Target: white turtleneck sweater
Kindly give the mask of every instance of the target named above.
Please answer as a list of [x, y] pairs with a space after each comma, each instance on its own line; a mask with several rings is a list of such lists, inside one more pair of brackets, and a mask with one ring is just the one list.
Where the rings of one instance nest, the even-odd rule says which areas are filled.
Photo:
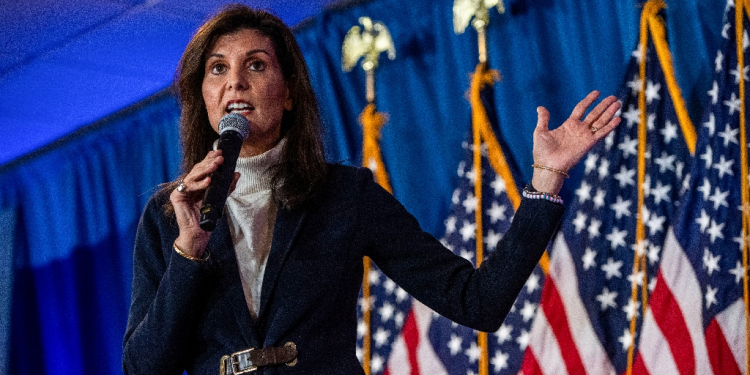
[[228, 215], [228, 221], [238, 264], [244, 294], [250, 313], [255, 320], [258, 316], [260, 305], [260, 297], [264, 273], [270, 249], [277, 211], [277, 204], [273, 200], [271, 175], [267, 172], [268, 168], [277, 163], [286, 140], [282, 139], [274, 148], [258, 156], [238, 158], [236, 170], [241, 174], [235, 189], [228, 198], [226, 204]]

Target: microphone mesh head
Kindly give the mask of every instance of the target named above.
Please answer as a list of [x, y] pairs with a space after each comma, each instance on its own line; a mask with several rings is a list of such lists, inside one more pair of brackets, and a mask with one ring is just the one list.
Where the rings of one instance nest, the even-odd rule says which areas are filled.
[[218, 128], [220, 135], [226, 131], [231, 130], [235, 131], [240, 134], [243, 140], [247, 138], [250, 132], [250, 128], [249, 121], [245, 117], [240, 114], [236, 113], [231, 113], [224, 116], [220, 121]]

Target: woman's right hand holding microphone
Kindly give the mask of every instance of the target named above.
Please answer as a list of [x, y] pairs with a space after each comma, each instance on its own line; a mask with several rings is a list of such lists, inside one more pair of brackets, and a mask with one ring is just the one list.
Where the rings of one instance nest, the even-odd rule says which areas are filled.
[[[181, 181], [178, 186], [170, 195], [170, 200], [173, 206], [179, 230], [179, 234], [174, 244], [177, 249], [190, 257], [202, 259], [211, 233], [200, 228], [200, 209], [202, 205], [205, 192], [211, 182], [211, 175], [224, 161], [221, 150], [214, 150], [209, 152], [203, 160], [195, 165], [191, 170]], [[231, 193], [234, 189], [240, 174], [235, 171], [234, 179], [229, 191]]]

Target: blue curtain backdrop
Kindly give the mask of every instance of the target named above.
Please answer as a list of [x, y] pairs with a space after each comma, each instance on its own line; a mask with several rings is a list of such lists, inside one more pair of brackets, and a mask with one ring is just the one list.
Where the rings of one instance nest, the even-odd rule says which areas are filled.
[[136, 226], [141, 212], [155, 186], [174, 177], [179, 167], [177, 124], [179, 112], [172, 96], [161, 95], [140, 108], [104, 121], [83, 134], [61, 142], [54, 148], [17, 166], [5, 167], [0, 177], [0, 311], [1, 374], [121, 374], [121, 349], [129, 305], [132, 276], [132, 250]]
[[[389, 115], [389, 122], [382, 128], [382, 152], [395, 194], [428, 231], [440, 235], [455, 184], [455, 169], [461, 158], [461, 144], [469, 130], [470, 108], [466, 97], [470, 76], [478, 62], [476, 32], [470, 27], [461, 36], [453, 33], [452, 0], [412, 2], [382, 0], [368, 2], [352, 8], [325, 12], [297, 31], [296, 35], [308, 62], [326, 125], [328, 160], [360, 164], [362, 132], [356, 118], [365, 105], [365, 76], [361, 68], [345, 74], [341, 68], [341, 46], [346, 33], [363, 15], [382, 22], [390, 29], [398, 56], [391, 62], [383, 53], [375, 79], [377, 108]], [[641, 7], [639, 1], [566, 0], [506, 0], [506, 14], [501, 15], [492, 9], [487, 36], [489, 66], [501, 72], [502, 81], [496, 84], [494, 102], [502, 135], [520, 166], [524, 183], [531, 178], [531, 138], [536, 122], [536, 107], [542, 105], [551, 111], [551, 126], [556, 126], [566, 119], [577, 102], [592, 90], [598, 89], [605, 95], [616, 94], [621, 83], [628, 59], [637, 42]], [[667, 22], [677, 75], [694, 119], [699, 118], [712, 70], [712, 60], [721, 32], [724, 0], [667, 1]], [[581, 174], [577, 168], [566, 187], [574, 187]], [[568, 198], [571, 192], [563, 191], [563, 197]]]
[[[139, 215], [155, 186], [178, 175], [177, 108], [172, 97], [162, 94], [53, 145], [38, 154], [0, 168], [0, 374], [120, 374], [121, 343], [130, 297], [132, 244]], [[471, 29], [459, 36], [452, 31], [452, 0], [419, 1], [374, 0], [328, 10], [297, 28], [296, 35], [306, 57], [323, 114], [328, 160], [357, 165], [361, 163], [361, 129], [356, 119], [365, 105], [364, 74], [359, 68], [349, 74], [341, 71], [341, 46], [345, 33], [364, 15], [388, 25], [398, 52], [394, 61], [383, 58], [376, 74], [377, 109], [388, 114], [389, 121], [382, 130], [382, 152], [395, 194], [429, 231], [440, 238], [450, 202], [463, 141], [469, 129], [470, 109], [465, 94], [476, 63], [476, 33]], [[553, 125], [563, 121], [577, 101], [593, 88], [606, 94], [616, 93], [629, 56], [636, 44], [640, 9], [637, 1], [553, 0], [506, 0], [507, 14], [492, 13], [487, 37], [490, 68], [500, 70], [504, 80], [496, 84], [493, 104], [499, 118], [499, 128], [521, 170], [525, 182], [531, 177], [531, 137], [536, 121], [536, 106], [545, 105], [551, 112]], [[708, 0], [667, 1], [669, 39], [679, 81], [695, 123], [700, 117], [713, 66], [712, 56], [720, 40], [724, 1]], [[581, 172], [576, 170], [566, 186], [575, 187]]]

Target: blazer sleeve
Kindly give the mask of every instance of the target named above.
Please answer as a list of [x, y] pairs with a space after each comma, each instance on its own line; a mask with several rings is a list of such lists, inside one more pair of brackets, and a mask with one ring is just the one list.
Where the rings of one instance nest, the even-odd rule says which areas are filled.
[[362, 207], [360, 224], [367, 237], [366, 255], [370, 256], [383, 272], [415, 298], [442, 315], [462, 325], [486, 332], [497, 331], [559, 225], [564, 209], [562, 205], [543, 200], [523, 199], [508, 230], [493, 253], [476, 270], [472, 263], [448, 250], [434, 237], [421, 229], [416, 219], [391, 195], [374, 182], [369, 171], [360, 172], [361, 200]]
[[205, 283], [211, 272], [211, 260], [200, 262], [190, 260], [176, 253], [172, 248], [172, 244], [177, 235], [176, 225], [170, 223], [157, 199], [151, 198], [140, 220], [137, 231], [134, 252], [134, 273], [131, 304], [123, 347], [123, 369], [126, 374], [182, 374], [188, 359], [194, 352], [193, 345], [200, 317], [198, 305], [205, 300]]

